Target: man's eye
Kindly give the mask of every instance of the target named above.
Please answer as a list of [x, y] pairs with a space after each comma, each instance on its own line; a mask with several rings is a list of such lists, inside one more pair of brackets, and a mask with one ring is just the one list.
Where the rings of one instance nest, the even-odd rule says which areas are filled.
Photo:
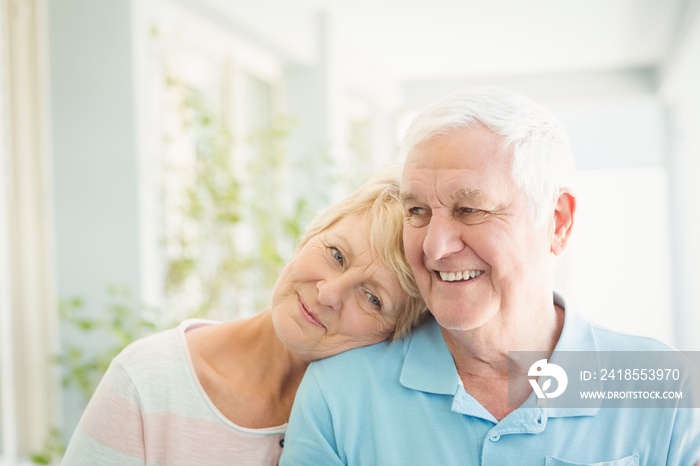
[[466, 224], [471, 225], [482, 223], [489, 216], [489, 212], [482, 210], [474, 208], [467, 207], [463, 207], [456, 210], [456, 217]]
[[421, 227], [426, 225], [430, 222], [431, 213], [429, 209], [421, 207], [412, 207], [407, 209], [407, 217], [408, 223], [412, 226], [417, 227]]
[[344, 265], [344, 259], [342, 253], [336, 248], [331, 246], [330, 250], [333, 257], [340, 265]]

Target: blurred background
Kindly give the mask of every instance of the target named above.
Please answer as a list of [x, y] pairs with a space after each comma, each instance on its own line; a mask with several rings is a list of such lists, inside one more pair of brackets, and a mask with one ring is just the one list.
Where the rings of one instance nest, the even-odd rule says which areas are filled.
[[397, 160], [401, 133], [418, 109], [448, 92], [477, 85], [506, 85], [539, 101], [560, 117], [569, 131], [578, 167], [576, 185], [579, 209], [572, 242], [558, 265], [556, 285], [576, 311], [606, 326], [659, 339], [684, 350], [700, 350], [700, 182], [700, 1], [696, 0], [370, 0], [0, 0], [0, 465], [56, 463], [97, 380], [115, 352], [134, 339], [193, 316], [225, 320], [262, 311], [277, 273], [309, 218], [385, 164]]

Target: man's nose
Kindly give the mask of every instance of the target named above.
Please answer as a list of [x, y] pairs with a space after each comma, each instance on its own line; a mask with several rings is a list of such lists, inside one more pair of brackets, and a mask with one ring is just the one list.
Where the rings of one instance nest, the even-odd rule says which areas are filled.
[[423, 242], [423, 250], [426, 257], [430, 260], [439, 260], [453, 253], [461, 251], [464, 247], [464, 243], [461, 236], [461, 232], [460, 223], [450, 215], [445, 214], [441, 215], [433, 215], [430, 222], [427, 226], [426, 235]]

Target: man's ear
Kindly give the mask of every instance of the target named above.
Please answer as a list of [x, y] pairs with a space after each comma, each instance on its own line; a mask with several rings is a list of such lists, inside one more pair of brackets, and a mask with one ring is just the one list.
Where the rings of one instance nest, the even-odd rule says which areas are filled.
[[562, 188], [556, 202], [554, 212], [554, 230], [551, 245], [551, 252], [556, 255], [560, 255], [563, 251], [570, 237], [574, 220], [574, 216], [576, 208], [576, 198], [572, 191], [567, 188]]

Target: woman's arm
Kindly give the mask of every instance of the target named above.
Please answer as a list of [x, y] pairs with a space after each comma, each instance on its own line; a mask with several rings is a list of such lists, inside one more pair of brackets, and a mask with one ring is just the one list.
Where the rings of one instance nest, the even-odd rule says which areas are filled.
[[104, 465], [134, 466], [145, 464], [144, 420], [138, 393], [130, 377], [118, 362], [113, 361], [94, 393], [70, 441], [61, 466]]

